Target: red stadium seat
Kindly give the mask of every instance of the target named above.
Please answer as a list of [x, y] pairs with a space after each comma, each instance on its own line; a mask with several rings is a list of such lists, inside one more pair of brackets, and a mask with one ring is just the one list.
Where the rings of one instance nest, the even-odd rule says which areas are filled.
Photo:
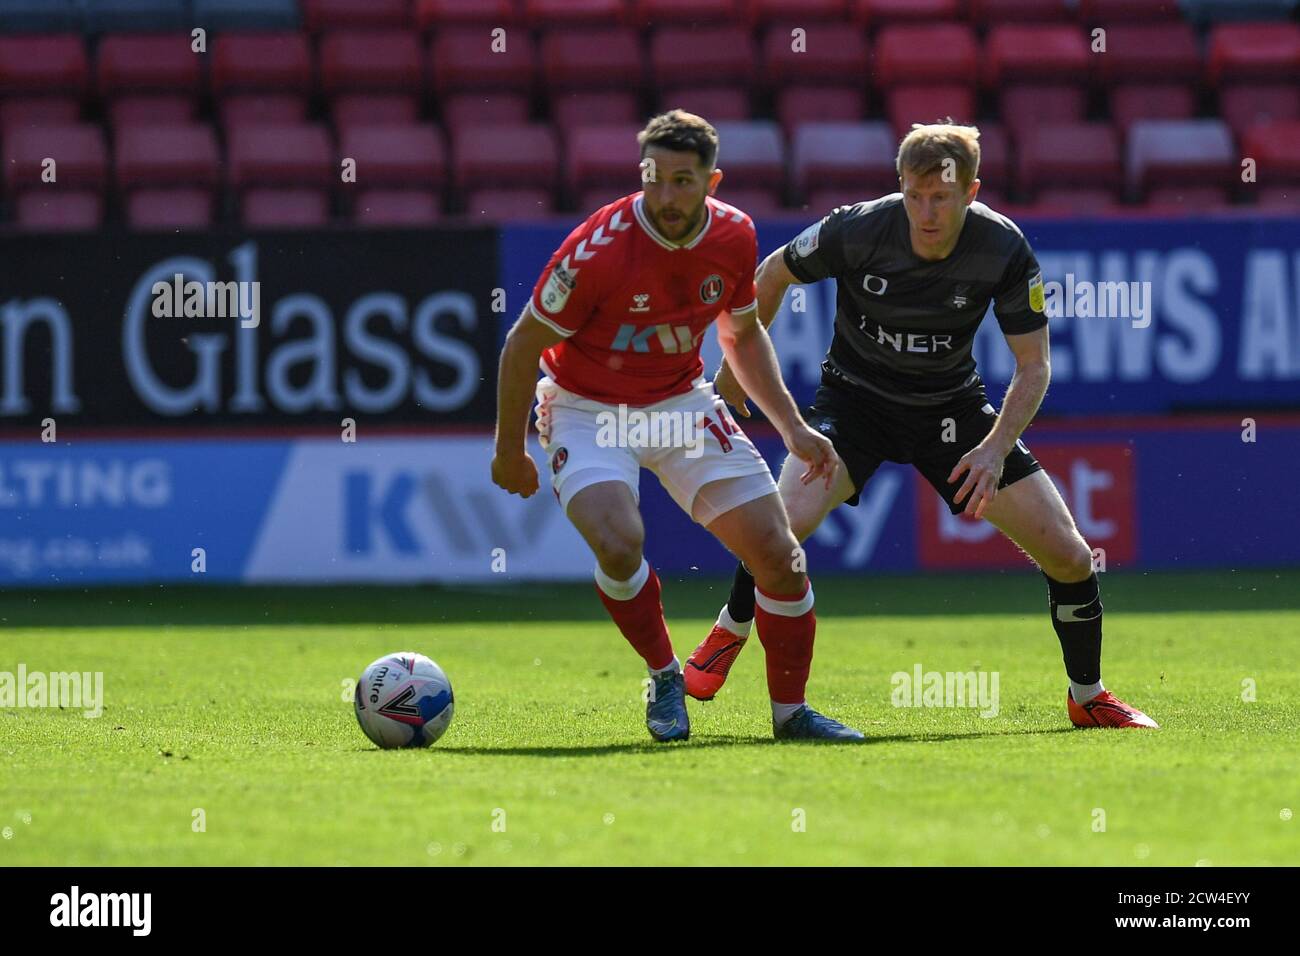
[[768, 217], [786, 214], [781, 198], [779, 191], [759, 189], [730, 189], [720, 186], [716, 198], [740, 209], [754, 218]]
[[990, 29], [985, 46], [985, 79], [988, 86], [998, 88], [1008, 83], [1027, 82], [1052, 82], [1084, 85], [1088, 82], [1093, 58], [1082, 28], [1071, 25], [1042, 24], [1037, 25], [1000, 24]]
[[725, 179], [735, 188], [783, 189], [785, 182], [785, 157], [784, 142], [779, 124], [768, 120], [743, 122], [722, 122], [715, 125], [720, 139], [718, 164], [725, 172]]
[[34, 232], [57, 231], [87, 231], [99, 228], [103, 221], [103, 198], [98, 192], [86, 190], [54, 191], [31, 190], [19, 195], [16, 202], [16, 222], [21, 229]]
[[76, 98], [59, 96], [35, 97], [16, 97], [0, 100], [0, 139], [9, 136], [16, 128], [75, 124], [80, 119], [80, 106]]
[[525, 221], [543, 219], [553, 216], [555, 212], [552, 195], [548, 190], [507, 189], [472, 191], [466, 199], [465, 215], [471, 219], [486, 222]]
[[591, 189], [581, 194], [578, 198], [576, 210], [578, 218], [584, 218], [599, 209], [625, 196], [636, 193], [640, 188], [638, 183], [634, 180], [629, 183]]
[[469, 189], [487, 188], [498, 189], [532, 188], [554, 190], [559, 167], [558, 150], [555, 131], [546, 123], [466, 127], [455, 135], [452, 142], [452, 167], [454, 178], [460, 188]]
[[1281, 187], [1260, 187], [1256, 201], [1256, 208], [1262, 212], [1280, 214], [1295, 215], [1300, 212], [1300, 186], [1283, 186]]
[[1070, 19], [1072, 12], [1066, 0], [970, 0], [970, 19], [977, 24], [981, 22], [995, 23], [1013, 21], [1019, 23], [1059, 21]]
[[212, 45], [211, 85], [214, 96], [223, 97], [235, 93], [254, 92], [307, 95], [312, 89], [312, 66], [310, 50], [306, 36], [296, 33], [223, 33], [216, 37]]
[[1180, 15], [1178, 0], [1079, 0], [1079, 19], [1086, 24], [1108, 26], [1114, 23], [1125, 22], [1172, 20], [1178, 19]]
[[440, 205], [436, 193], [430, 190], [404, 189], [400, 190], [368, 189], [359, 194], [354, 204], [353, 222], [361, 226], [373, 228], [426, 226], [436, 223], [441, 217]]
[[516, 20], [518, 11], [513, 0], [416, 0], [414, 15], [418, 29], [425, 30], [449, 25], [482, 24], [491, 26], [508, 25]]
[[299, 187], [329, 190], [340, 180], [340, 167], [335, 165], [331, 140], [325, 128], [317, 124], [242, 126], [232, 129], [228, 145], [227, 169], [230, 183], [237, 189], [260, 187]]
[[637, 33], [630, 28], [605, 28], [573, 27], [547, 31], [542, 37], [539, 48], [542, 76], [550, 92], [569, 90], [597, 91], [608, 88], [630, 91], [641, 90], [645, 81], [644, 65]]
[[1088, 216], [1111, 213], [1122, 207], [1117, 189], [1093, 188], [1054, 188], [1041, 190], [1037, 195], [1035, 205], [1068, 213], [1072, 216]]
[[1166, 186], [1153, 188], [1148, 194], [1144, 211], [1176, 215], [1215, 211], [1219, 211], [1230, 207], [1227, 190], [1221, 187], [1207, 186]]
[[320, 45], [320, 70], [322, 91], [328, 96], [346, 93], [371, 92], [419, 94], [424, 76], [422, 51], [417, 34], [407, 31], [374, 31], [370, 32], [337, 32], [323, 35]]
[[698, 88], [690, 87], [666, 91], [658, 100], [660, 112], [678, 108], [703, 117], [714, 124], [721, 121], [744, 121], [750, 118], [749, 92], [748, 88]]
[[650, 64], [653, 85], [659, 90], [698, 85], [747, 85], [753, 82], [755, 75], [755, 61], [754, 46], [747, 31], [737, 26], [712, 26], [695, 29], [668, 27], [657, 30], [652, 35], [650, 47]]
[[277, 125], [291, 125], [306, 122], [307, 105], [305, 97], [294, 94], [242, 94], [227, 97], [220, 102], [219, 110], [222, 127], [227, 138], [235, 128], [246, 126]]
[[981, 193], [986, 185], [1003, 196], [1011, 192], [1011, 178], [1010, 149], [1007, 133], [1003, 125], [995, 122], [979, 124], [981, 155], [979, 175], [982, 183]]
[[202, 55], [193, 52], [191, 35], [185, 33], [175, 34], [126, 34], [106, 36], [100, 40], [97, 58], [98, 91], [102, 97], [109, 98], [128, 93], [162, 93], [195, 97], [200, 93]]
[[1106, 51], [1096, 55], [1101, 81], [1107, 85], [1132, 82], [1195, 84], [1200, 78], [1202, 66], [1200, 52], [1196, 37], [1190, 25], [1182, 22], [1152, 24], [1122, 25], [1106, 28]]
[[1300, 185], [1300, 120], [1292, 120], [1253, 127], [1247, 132], [1242, 143], [1242, 154], [1257, 161], [1257, 180], [1263, 186], [1275, 187], [1280, 185], [1293, 186]]
[[533, 87], [536, 64], [536, 55], [530, 35], [524, 31], [515, 31], [509, 34], [504, 50], [495, 53], [492, 48], [493, 41], [489, 32], [478, 28], [457, 27], [441, 30], [435, 35], [429, 50], [432, 89], [442, 95], [447, 92], [497, 90], [527, 96]]
[[640, 155], [636, 135], [640, 128], [637, 124], [582, 127], [568, 129], [566, 146], [565, 183], [574, 195], [596, 188], [605, 189], [627, 187], [628, 191], [635, 189], [639, 174]]
[[[741, 0], [631, 0], [634, 21], [639, 26], [648, 26], [674, 22], [707, 23], [736, 22], [741, 9]], [[566, 0], [550, 0], [558, 6]], [[526, 3], [535, 3], [539, 0], [525, 0]]]
[[442, 114], [445, 128], [453, 139], [465, 128], [484, 125], [519, 124], [528, 122], [529, 104], [527, 96], [506, 92], [455, 93], [447, 96], [442, 103]]
[[985, 188], [981, 179], [981, 185], [977, 195], [976, 201], [983, 203], [987, 206], [996, 210], [1000, 210], [1006, 203], [1005, 195], [1002, 191], [991, 188]]
[[1130, 188], [1140, 192], [1177, 183], [1180, 188], [1203, 186], [1225, 187], [1235, 179], [1238, 168], [1231, 133], [1221, 120], [1164, 121], [1148, 120], [1135, 122], [1130, 129], [1127, 145], [1127, 177]]
[[799, 19], [805, 22], [820, 20], [836, 21], [845, 19], [848, 15], [850, 6], [849, 0], [741, 0], [745, 14], [751, 23], [766, 23], [771, 21]]
[[409, 124], [405, 125], [348, 127], [340, 131], [340, 157], [355, 159], [356, 163], [356, 186], [364, 188], [406, 188], [441, 189], [446, 179], [446, 156], [440, 132], [431, 124]]
[[160, 94], [125, 96], [113, 100], [108, 106], [110, 125], [116, 130], [129, 126], [183, 125], [194, 121], [197, 111], [197, 102], [191, 97]]
[[1281, 83], [1300, 79], [1300, 24], [1279, 23], [1240, 23], [1218, 24], [1212, 28], [1209, 41], [1208, 76], [1210, 83], [1216, 86], [1228, 82]]
[[0, 96], [34, 94], [84, 96], [88, 88], [89, 72], [83, 40], [79, 35], [56, 35], [12, 36], [0, 37]]
[[906, 22], [931, 22], [956, 19], [964, 15], [965, 0], [851, 0], [851, 14], [856, 21], [874, 26], [887, 23]]
[[802, 122], [855, 122], [866, 117], [867, 99], [864, 89], [854, 87], [809, 87], [793, 86], [778, 91], [776, 97], [776, 114], [787, 136], [792, 137], [794, 128]]
[[[868, 46], [864, 32], [842, 24], [795, 21], [788, 21], [770, 25], [764, 35], [762, 47], [763, 67], [760, 78], [769, 87], [779, 90], [792, 83], [824, 84], [843, 84], [848, 80], [863, 83], [868, 75]], [[805, 30], [800, 50], [793, 49], [792, 31], [796, 28]]]
[[1195, 113], [1196, 95], [1190, 86], [1157, 84], [1159, 85], [1124, 85], [1113, 88], [1109, 95], [1109, 110], [1112, 119], [1125, 134], [1133, 122], [1142, 119], [1161, 119], [1172, 120], [1191, 119]]
[[305, 26], [312, 31], [340, 28], [402, 28], [410, 25], [410, 0], [300, 0], [303, 10]]
[[973, 31], [968, 25], [957, 23], [936, 23], [938, 24], [892, 26], [881, 29], [876, 38], [875, 49], [875, 68], [878, 85], [883, 88], [899, 85], [950, 83], [971, 84], [978, 79], [979, 48]]
[[1026, 131], [1043, 124], [1082, 121], [1085, 115], [1087, 94], [1083, 87], [1026, 85], [1009, 87], [1002, 92], [1000, 99], [1000, 116], [1014, 138], [1019, 141]]
[[220, 158], [215, 135], [211, 127], [205, 124], [190, 124], [181, 126], [130, 126], [119, 131], [116, 139], [115, 178], [118, 189], [125, 192], [138, 188], [165, 187], [203, 187], [214, 190], [220, 182]]
[[[792, 211], [795, 215], [803, 214], [809, 222], [823, 217], [839, 206], [850, 205], [879, 198], [883, 194], [888, 194], [889, 190], [855, 188], [850, 185], [827, 189], [819, 189], [808, 194], [805, 202]], [[891, 191], [898, 192], [896, 180]]]
[[623, 24], [631, 22], [631, 10], [626, 0], [523, 0], [524, 16], [531, 25], [539, 27], [566, 25], [597, 25], [606, 26], [612, 23]]
[[897, 190], [897, 175], [895, 167], [897, 141], [887, 123], [880, 122], [849, 123], [808, 123], [797, 127], [792, 149], [792, 174], [794, 186], [798, 193], [805, 194], [815, 187], [820, 190], [858, 190], [862, 193], [876, 195]]
[[401, 126], [415, 123], [418, 115], [418, 107], [415, 98], [409, 95], [393, 94], [376, 95], [364, 94], [341, 95], [332, 105], [332, 117], [335, 128], [339, 130], [354, 127], [377, 126]]
[[1300, 87], [1289, 84], [1260, 86], [1227, 86], [1219, 92], [1220, 114], [1238, 139], [1255, 126], [1268, 123], [1292, 121], [1300, 118]]
[[200, 230], [209, 228], [213, 222], [213, 194], [211, 190], [199, 188], [176, 188], [172, 189], [141, 189], [133, 191], [126, 199], [125, 205], [127, 225], [139, 230], [161, 230], [170, 231], [186, 229]]
[[280, 189], [253, 189], [244, 194], [240, 203], [241, 220], [245, 226], [252, 228], [276, 229], [285, 228], [322, 228], [329, 222], [329, 200], [325, 190], [284, 188]]
[[1065, 190], [1077, 187], [1117, 191], [1123, 184], [1120, 140], [1114, 127], [1110, 123], [1087, 122], [1038, 126], [1027, 131], [1019, 147], [1019, 184], [1024, 194], [1033, 195], [1042, 189]]
[[[99, 191], [104, 188], [107, 175], [107, 152], [102, 128], [97, 124], [77, 124], [16, 129], [3, 143], [4, 180], [9, 191], [33, 187], [54, 193], [79, 189]], [[55, 183], [47, 183], [42, 180], [46, 158], [54, 160]]]
[[886, 93], [886, 113], [895, 132], [900, 138], [906, 134], [914, 123], [928, 124], [945, 121], [949, 117], [960, 124], [970, 124], [975, 118], [975, 91], [965, 87], [945, 84], [936, 86], [907, 86], [894, 88]]
[[[551, 99], [550, 112], [552, 122], [562, 131], [585, 125], [631, 124], [636, 122], [640, 113], [636, 96], [630, 92], [574, 91], [556, 95]], [[526, 112], [516, 119], [521, 122], [526, 116]]]

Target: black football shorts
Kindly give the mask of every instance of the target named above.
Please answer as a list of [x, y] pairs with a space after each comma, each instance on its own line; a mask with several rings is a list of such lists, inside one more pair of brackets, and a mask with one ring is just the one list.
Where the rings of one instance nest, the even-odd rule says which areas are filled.
[[[969, 502], [969, 494], [959, 506], [952, 501], [965, 479], [965, 473], [949, 485], [947, 478], [960, 459], [989, 434], [997, 416], [982, 386], [948, 403], [930, 408], [894, 403], [848, 384], [842, 384], [824, 375], [811, 410], [804, 415], [809, 425], [829, 437], [851, 476], [856, 491], [845, 503], [856, 506], [867, 481], [883, 461], [913, 464], [942, 497], [953, 514], [961, 513]], [[1004, 488], [1042, 468], [1020, 440], [1006, 458], [999, 489]]]

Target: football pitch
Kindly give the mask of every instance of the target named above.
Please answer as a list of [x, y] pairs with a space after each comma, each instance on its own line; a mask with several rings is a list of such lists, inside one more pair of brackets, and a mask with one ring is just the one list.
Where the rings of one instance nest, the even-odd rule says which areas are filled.
[[[754, 864], [1297, 865], [1300, 859], [1300, 634], [1300, 570], [1182, 574], [1104, 574], [1106, 685], [1162, 723], [1161, 731], [1074, 731], [1065, 714], [1066, 683], [1041, 577], [1031, 572], [961, 576], [814, 578], [820, 620], [809, 703], [869, 735], [860, 746], [773, 743], [760, 644], [752, 639], [715, 702], [689, 702], [693, 734], [686, 744], [654, 745], [644, 728], [640, 662], [608, 621], [590, 583], [489, 588], [125, 588], [75, 592], [29, 591], [0, 594], [0, 672], [103, 672], [103, 716], [52, 708], [0, 708], [0, 865], [281, 865]], [[445, 668], [455, 688], [456, 714], [446, 737], [427, 750], [379, 751], [361, 734], [352, 712], [351, 680], [382, 653], [410, 649], [429, 655]], [[683, 661], [711, 624], [730, 582], [665, 577], [665, 604], [676, 650]], [[918, 671], [984, 674], [985, 698], [974, 706], [895, 706], [922, 697], [895, 676]]]

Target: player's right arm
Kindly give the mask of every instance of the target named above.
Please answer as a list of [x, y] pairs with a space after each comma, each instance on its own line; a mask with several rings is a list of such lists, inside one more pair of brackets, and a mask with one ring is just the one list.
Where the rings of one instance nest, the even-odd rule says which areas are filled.
[[491, 466], [493, 482], [508, 492], [528, 498], [539, 489], [538, 468], [525, 448], [530, 410], [537, 383], [537, 371], [541, 352], [565, 338], [552, 328], [538, 320], [532, 313], [531, 305], [527, 305], [508, 334], [499, 362], [495, 451]]

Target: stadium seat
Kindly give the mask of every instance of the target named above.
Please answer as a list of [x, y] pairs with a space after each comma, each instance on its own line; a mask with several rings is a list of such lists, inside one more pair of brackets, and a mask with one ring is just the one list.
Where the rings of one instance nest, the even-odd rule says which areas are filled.
[[979, 177], [982, 182], [981, 193], [985, 184], [1003, 197], [1011, 192], [1011, 168], [1010, 157], [1011, 153], [1007, 131], [1002, 124], [995, 122], [979, 123], [981, 155]]
[[792, 137], [794, 128], [802, 122], [855, 122], [866, 117], [867, 101], [866, 91], [858, 87], [812, 87], [792, 86], [778, 91], [776, 97], [776, 115], [787, 137]]
[[927, 124], [941, 122], [950, 117], [956, 122], [966, 124], [973, 122], [975, 118], [975, 96], [973, 90], [959, 85], [944, 84], [935, 86], [908, 86], [894, 88], [886, 93], [886, 113], [895, 132], [901, 138], [909, 131], [913, 123]]
[[1217, 86], [1227, 82], [1277, 83], [1300, 80], [1300, 25], [1289, 23], [1261, 23], [1257, 24], [1223, 24], [1215, 26], [1210, 33], [1208, 60], [1208, 79], [1211, 84]]
[[1105, 53], [1096, 55], [1101, 82], [1107, 85], [1138, 82], [1153, 83], [1182, 83], [1195, 84], [1200, 78], [1202, 66], [1199, 47], [1193, 29], [1185, 22], [1149, 24], [1123, 24], [1107, 28]]
[[102, 226], [104, 210], [103, 198], [99, 192], [87, 190], [53, 191], [31, 190], [19, 195], [16, 200], [16, 212], [15, 221], [20, 229], [36, 232], [53, 231], [88, 231]]
[[628, 182], [610, 186], [596, 188], [586, 191], [578, 197], [576, 209], [576, 216], [579, 220], [590, 215], [600, 208], [628, 195], [639, 192], [640, 186], [634, 179]]
[[305, 27], [311, 31], [338, 29], [404, 28], [410, 25], [410, 0], [301, 0]]
[[471, 126], [460, 130], [452, 140], [452, 168], [455, 181], [461, 189], [555, 189], [559, 165], [556, 132], [548, 124], [530, 123], [510, 125]]
[[1019, 160], [1018, 181], [1023, 193], [1034, 197], [1041, 189], [1066, 190], [1074, 187], [1115, 191], [1123, 185], [1120, 140], [1114, 127], [1104, 122], [1048, 124], [1037, 126], [1027, 131], [1019, 145], [1018, 156]]
[[666, 27], [653, 32], [650, 44], [650, 65], [653, 87], [663, 95], [665, 90], [689, 86], [734, 85], [747, 85], [753, 82], [755, 75], [755, 52], [749, 33], [739, 26], [708, 26], [695, 29]]
[[1089, 26], [1096, 25], [1109, 26], [1116, 23], [1127, 22], [1170, 20], [1179, 18], [1180, 14], [1177, 0], [1079, 0], [1079, 20]]
[[21, 33], [55, 33], [75, 30], [81, 28], [81, 12], [77, 0], [0, 0], [0, 34]]
[[703, 117], [715, 125], [721, 121], [742, 121], [750, 119], [749, 89], [736, 87], [726, 88], [719, 87], [703, 88], [688, 87], [666, 91], [658, 100], [658, 110], [663, 111], [678, 108]]
[[1252, 127], [1246, 134], [1242, 142], [1242, 151], [1244, 155], [1255, 159], [1257, 163], [1257, 181], [1262, 186], [1274, 187], [1283, 185], [1292, 187], [1300, 185], [1300, 120], [1291, 120]]
[[[552, 122], [562, 131], [583, 125], [631, 124], [636, 122], [640, 113], [636, 96], [630, 92], [572, 91], [553, 96], [550, 103], [550, 114]], [[526, 110], [517, 119], [522, 122], [526, 117]]]
[[1150, 213], [1181, 215], [1220, 211], [1230, 207], [1227, 190], [1221, 187], [1207, 186], [1165, 186], [1153, 188], [1149, 193], [1143, 209]]
[[1070, 19], [1072, 14], [1068, 0], [970, 0], [969, 18], [976, 24], [983, 23], [995, 24], [1012, 21], [1020, 23], [1060, 21]]
[[253, 31], [294, 29], [300, 24], [298, 0], [193, 0], [193, 24], [214, 31]]
[[0, 96], [20, 94], [84, 96], [88, 89], [89, 69], [82, 39], [79, 35], [0, 36]]
[[170, 34], [125, 34], [105, 36], [100, 40], [97, 57], [97, 81], [99, 95], [107, 99], [125, 94], [148, 93], [197, 97], [201, 89], [201, 55], [192, 51], [189, 33]]
[[405, 126], [417, 122], [418, 110], [415, 99], [411, 96], [386, 94], [352, 94], [338, 97], [332, 105], [331, 116], [335, 129], [341, 131], [348, 128], [378, 126]]
[[964, 0], [851, 0], [851, 14], [856, 21], [874, 27], [881, 24], [901, 22], [933, 22], [957, 19], [964, 14]]
[[1034, 206], [1067, 212], [1072, 216], [1091, 216], [1108, 214], [1121, 208], [1118, 189], [1092, 188], [1078, 188], [1070, 187], [1045, 189], [1036, 194]]
[[83, 10], [82, 27], [88, 33], [110, 33], [134, 31], [164, 31], [187, 30], [193, 25], [187, 0], [92, 0], [81, 4]]
[[[13, 131], [3, 142], [4, 181], [10, 193], [32, 187], [52, 192], [79, 189], [102, 192], [106, 182], [108, 163], [103, 131], [98, 124], [79, 123], [67, 125], [21, 128]], [[52, 183], [42, 182], [46, 158], [55, 160], [56, 181]]]
[[984, 74], [987, 85], [992, 88], [999, 88], [1009, 83], [1038, 82], [1069, 84], [1086, 84], [1092, 68], [1093, 57], [1082, 29], [1076, 26], [1061, 24], [997, 24], [990, 29], [984, 48]]
[[533, 27], [588, 25], [607, 26], [611, 24], [630, 25], [632, 12], [627, 0], [523, 0], [522, 5], [525, 20]]
[[349, 184], [347, 188], [417, 188], [431, 190], [441, 189], [446, 181], [446, 156], [440, 131], [430, 123], [398, 125], [355, 126], [340, 130], [339, 152], [341, 157], [354, 159], [356, 163], [356, 184]]
[[518, 9], [513, 0], [416, 0], [414, 15], [417, 28], [427, 30], [452, 25], [480, 24], [493, 26], [510, 25], [518, 19]]
[[640, 128], [639, 124], [584, 126], [568, 129], [565, 147], [565, 184], [573, 196], [590, 190], [628, 187], [628, 192], [636, 188], [640, 156], [636, 135]]
[[1005, 193], [999, 189], [993, 188], [985, 188], [982, 180], [976, 201], [981, 202], [993, 209], [1000, 211], [1006, 203]]
[[[734, 22], [740, 5], [737, 0], [631, 0], [632, 14], [635, 24], [642, 27], [684, 21], [695, 24]], [[548, 0], [553, 5], [573, 5], [572, 0]], [[539, 4], [543, 0], [524, 0], [527, 5]]]
[[[843, 24], [796, 21], [786, 21], [768, 26], [763, 38], [761, 81], [769, 87], [777, 91], [791, 84], [845, 84], [848, 79], [865, 84], [868, 73], [868, 44], [864, 33]], [[796, 27], [805, 31], [803, 45], [799, 52], [792, 48], [792, 32]]]
[[536, 55], [530, 35], [522, 30], [510, 34], [504, 50], [493, 53], [491, 34], [479, 28], [456, 27], [438, 31], [432, 40], [429, 58], [432, 88], [440, 94], [451, 92], [497, 90], [528, 96], [533, 87], [536, 64]]
[[1271, 214], [1295, 215], [1300, 213], [1300, 186], [1282, 186], [1280, 187], [1261, 187], [1258, 193], [1255, 206], [1259, 211]]
[[306, 37], [298, 33], [271, 33], [218, 35], [213, 42], [211, 57], [211, 87], [214, 96], [219, 98], [236, 93], [287, 93], [306, 95], [312, 90], [312, 65], [310, 48]]
[[176, 96], [157, 94], [118, 97], [108, 104], [109, 123], [115, 131], [128, 126], [184, 125], [194, 120], [197, 113], [197, 104], [194, 98], [184, 95]]
[[895, 168], [897, 142], [888, 124], [884, 122], [858, 123], [807, 123], [797, 127], [792, 149], [792, 175], [794, 188], [802, 196], [814, 188], [821, 190], [858, 190], [875, 195], [897, 190], [897, 174]]
[[1274, 122], [1282, 122], [1300, 119], [1300, 86], [1293, 84], [1271, 85], [1234, 85], [1223, 88], [1219, 94], [1220, 114], [1238, 140], [1254, 126]]
[[190, 124], [183, 126], [128, 126], [118, 132], [114, 171], [118, 189], [123, 193], [148, 187], [188, 186], [214, 190], [220, 182], [220, 154], [217, 150], [217, 138], [208, 124]]
[[243, 224], [250, 228], [278, 229], [285, 228], [322, 228], [329, 222], [329, 202], [327, 193], [323, 190], [309, 189], [280, 188], [276, 189], [251, 189], [242, 196], [240, 203], [240, 217]]
[[755, 219], [784, 215], [786, 211], [782, 204], [780, 195], [778, 191], [759, 189], [730, 189], [720, 186], [715, 198], [740, 209]]
[[213, 222], [213, 194], [210, 190], [198, 188], [176, 188], [172, 189], [138, 189], [125, 198], [126, 222], [132, 229], [173, 231], [186, 229], [201, 230], [209, 228]]
[[873, 200], [885, 194], [899, 190], [896, 181], [891, 190], [870, 189], [848, 186], [826, 189], [819, 189], [808, 194], [803, 202], [791, 211], [795, 215], [802, 215], [810, 222], [820, 219], [839, 206], [856, 204], [860, 202]]
[[18, 128], [54, 125], [64, 125], [76, 123], [80, 117], [80, 104], [76, 98], [65, 96], [42, 97], [38, 96], [0, 98], [0, 142]]
[[353, 222], [360, 226], [372, 228], [399, 227], [415, 227], [432, 225], [441, 218], [440, 204], [436, 193], [430, 190], [403, 189], [399, 190], [369, 189], [360, 193], [354, 203]]
[[722, 122], [715, 124], [720, 141], [718, 164], [725, 172], [725, 177], [733, 188], [783, 189], [785, 182], [785, 157], [784, 142], [779, 124], [769, 120], [742, 122]]
[[419, 97], [424, 76], [423, 55], [418, 35], [410, 31], [386, 30], [382, 31], [335, 32], [324, 34], [320, 42], [320, 78], [322, 90], [328, 98], [346, 93], [398, 93]]
[[305, 97], [292, 94], [242, 94], [227, 97], [219, 103], [219, 114], [223, 132], [228, 138], [234, 129], [245, 126], [290, 125], [306, 122], [307, 104]]
[[881, 29], [876, 37], [874, 66], [877, 85], [883, 88], [900, 85], [949, 83], [970, 85], [978, 76], [979, 48], [971, 27], [958, 23], [939, 23], [935, 24], [889, 26]]
[[1294, 17], [1300, 5], [1300, 0], [1180, 0], [1183, 14], [1190, 21], [1197, 25], [1234, 21], [1279, 21]]
[[609, 28], [574, 27], [547, 31], [542, 36], [539, 47], [540, 66], [544, 82], [550, 92], [574, 90], [594, 92], [606, 89], [637, 91], [643, 87], [645, 80], [644, 65], [637, 33], [630, 28]]
[[[506, 189], [490, 189], [471, 192], [466, 199], [465, 215], [472, 220], [488, 222], [525, 221], [549, 218], [555, 214], [552, 195], [548, 190]], [[618, 197], [611, 196], [606, 202]]]
[[332, 144], [326, 128], [317, 124], [306, 123], [290, 125], [239, 126], [232, 129], [228, 145], [227, 170], [231, 185], [240, 190], [261, 187], [291, 187], [314, 188], [323, 192], [332, 188], [340, 179], [339, 167], [335, 165]]
[[742, 0], [743, 11], [750, 23], [759, 24], [775, 21], [799, 19], [805, 22], [822, 20], [831, 21], [842, 21], [848, 16], [850, 4], [847, 0]]
[[999, 114], [1014, 139], [1019, 142], [1025, 132], [1037, 126], [1050, 123], [1075, 122], [1083, 120], [1087, 102], [1087, 93], [1084, 88], [1076, 86], [1024, 85], [1008, 87], [1001, 93]]
[[1130, 189], [1140, 192], [1177, 183], [1180, 187], [1203, 186], [1224, 187], [1236, 178], [1237, 162], [1230, 131], [1221, 120], [1173, 121], [1146, 120], [1135, 122], [1130, 129], [1127, 145], [1126, 175]]
[[1191, 119], [1195, 113], [1196, 97], [1192, 88], [1184, 85], [1153, 84], [1149, 85], [1124, 85], [1113, 88], [1109, 94], [1109, 110], [1111, 118], [1125, 134], [1133, 122], [1142, 119], [1161, 119], [1174, 120]]
[[441, 112], [444, 126], [452, 140], [458, 137], [461, 131], [472, 126], [527, 123], [529, 115], [529, 101], [524, 95], [505, 92], [453, 93], [442, 100]]

